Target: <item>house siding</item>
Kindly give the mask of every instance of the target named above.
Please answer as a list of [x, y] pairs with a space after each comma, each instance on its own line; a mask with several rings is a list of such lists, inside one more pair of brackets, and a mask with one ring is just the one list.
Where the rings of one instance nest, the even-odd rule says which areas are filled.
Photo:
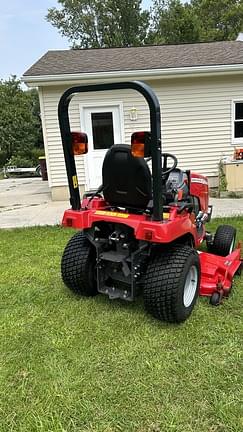
[[[194, 170], [208, 176], [217, 176], [218, 162], [223, 155], [231, 155], [233, 151], [232, 140], [232, 100], [243, 99], [243, 76], [219, 76], [219, 77], [171, 79], [164, 79], [148, 82], [155, 91], [161, 103], [162, 121], [162, 146], [164, 151], [176, 154], [181, 168]], [[116, 102], [123, 102], [124, 128], [125, 143], [130, 143], [131, 132], [149, 129], [149, 113], [144, 98], [135, 91], [126, 90], [74, 95], [70, 105], [70, 123], [73, 130], [80, 130], [80, 105], [94, 105], [104, 103], [116, 104]], [[60, 86], [42, 87], [40, 93], [42, 121], [43, 121], [45, 146], [48, 152], [49, 183], [51, 187], [67, 185], [67, 180], [61, 144], [57, 113], [58, 102], [61, 95], [67, 87]], [[83, 157], [77, 157], [77, 170], [80, 184], [85, 185], [85, 166]], [[130, 121], [129, 110], [136, 106], [138, 114], [138, 121]]]

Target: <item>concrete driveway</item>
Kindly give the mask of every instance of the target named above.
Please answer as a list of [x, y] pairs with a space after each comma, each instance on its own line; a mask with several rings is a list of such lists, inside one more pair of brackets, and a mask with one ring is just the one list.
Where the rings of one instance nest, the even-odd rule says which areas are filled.
[[39, 178], [12, 178], [8, 179], [0, 180], [0, 228], [8, 228], [39, 225], [54, 225], [60, 223], [65, 209], [69, 207], [69, 203], [67, 201], [59, 202], [52, 202], [49, 190], [48, 183]]
[[[0, 228], [4, 228], [23, 227], [39, 225], [55, 225], [61, 222], [64, 210], [70, 207], [69, 201], [55, 202], [51, 201], [48, 183], [39, 178], [12, 178], [0, 180]], [[213, 217], [220, 216], [243, 215], [243, 199], [217, 199], [213, 198], [209, 201], [213, 206]]]

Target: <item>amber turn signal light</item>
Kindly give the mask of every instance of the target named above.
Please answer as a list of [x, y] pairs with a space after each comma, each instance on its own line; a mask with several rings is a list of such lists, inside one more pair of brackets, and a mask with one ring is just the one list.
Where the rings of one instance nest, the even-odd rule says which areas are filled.
[[79, 155], [86, 154], [88, 151], [88, 138], [86, 134], [82, 132], [71, 132], [72, 141], [72, 145], [73, 155]]
[[149, 132], [134, 132], [131, 137], [131, 154], [135, 157], [146, 157], [150, 156], [150, 138], [151, 136]]
[[131, 150], [132, 155], [135, 157], [144, 157], [144, 143], [132, 143]]

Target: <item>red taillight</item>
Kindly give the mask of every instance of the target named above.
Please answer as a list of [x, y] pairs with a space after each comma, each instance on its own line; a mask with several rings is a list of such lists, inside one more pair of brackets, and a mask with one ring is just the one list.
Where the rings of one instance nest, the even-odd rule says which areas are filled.
[[153, 237], [153, 232], [149, 230], [147, 230], [144, 232], [144, 236], [145, 240], [151, 241]]
[[66, 221], [67, 227], [72, 227], [73, 221], [73, 219], [71, 218], [67, 218]]
[[131, 137], [131, 152], [134, 157], [146, 157], [150, 156], [150, 138], [151, 136], [149, 132], [134, 132]]
[[75, 155], [79, 155], [86, 154], [88, 151], [88, 138], [86, 134], [82, 132], [71, 132], [72, 142], [72, 146], [73, 154]]

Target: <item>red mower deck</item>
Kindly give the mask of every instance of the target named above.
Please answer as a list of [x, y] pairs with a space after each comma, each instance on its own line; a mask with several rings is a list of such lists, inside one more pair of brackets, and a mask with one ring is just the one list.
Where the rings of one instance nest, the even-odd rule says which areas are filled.
[[217, 256], [213, 254], [208, 253], [204, 252], [199, 252], [200, 256], [201, 270], [200, 295], [203, 296], [211, 297], [215, 294], [218, 294], [218, 302], [220, 302], [223, 297], [227, 297], [229, 296], [235, 274], [240, 270], [242, 265], [241, 254], [241, 249], [240, 244], [233, 252], [225, 257]]

